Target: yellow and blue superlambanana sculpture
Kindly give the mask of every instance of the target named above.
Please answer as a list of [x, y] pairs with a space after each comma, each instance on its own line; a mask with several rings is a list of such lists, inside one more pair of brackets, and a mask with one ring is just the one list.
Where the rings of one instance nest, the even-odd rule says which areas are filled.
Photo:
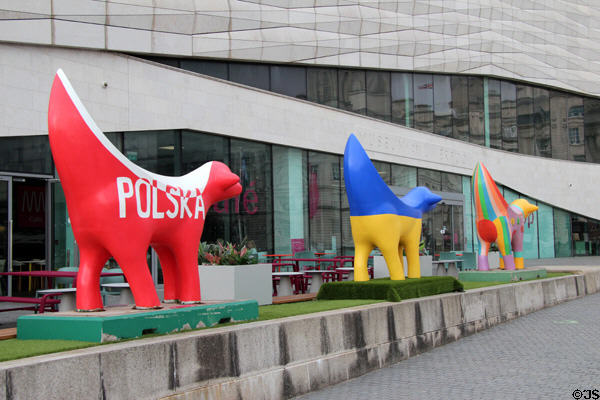
[[344, 155], [344, 176], [347, 196], [349, 202], [352, 233], [355, 246], [354, 281], [369, 281], [367, 263], [370, 252], [376, 247], [380, 249], [386, 261], [392, 280], [405, 280], [402, 252], [406, 253], [408, 268], [408, 278], [420, 278], [419, 246], [422, 224], [422, 214], [433, 209], [442, 198], [425, 187], [417, 187], [413, 189], [401, 199], [396, 196], [379, 175], [357, 138], [352, 133], [347, 142]]

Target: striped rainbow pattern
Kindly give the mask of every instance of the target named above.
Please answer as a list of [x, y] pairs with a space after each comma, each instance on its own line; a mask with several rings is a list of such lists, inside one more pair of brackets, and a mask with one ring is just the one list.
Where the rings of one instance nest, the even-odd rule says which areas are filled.
[[476, 222], [485, 219], [493, 221], [502, 216], [507, 216], [508, 205], [488, 171], [482, 163], [478, 163], [474, 170], [472, 182], [472, 190], [476, 213]]

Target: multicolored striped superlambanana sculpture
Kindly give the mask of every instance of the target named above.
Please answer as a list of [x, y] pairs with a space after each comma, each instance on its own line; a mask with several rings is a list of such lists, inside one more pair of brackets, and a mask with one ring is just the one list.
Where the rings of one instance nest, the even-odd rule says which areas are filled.
[[488, 171], [482, 163], [477, 163], [472, 178], [472, 190], [476, 213], [477, 236], [479, 241], [478, 270], [485, 271], [489, 270], [488, 254], [491, 243], [496, 243], [501, 254], [501, 266], [508, 270], [520, 269], [524, 267], [522, 251], [525, 219], [533, 212], [539, 208], [523, 199], [518, 199], [508, 205]]
[[367, 263], [370, 252], [376, 247], [380, 249], [386, 261], [392, 280], [405, 280], [402, 252], [406, 253], [409, 278], [420, 278], [419, 247], [423, 213], [432, 210], [442, 198], [425, 187], [416, 187], [401, 199], [396, 196], [382, 179], [356, 137], [352, 134], [347, 141], [344, 156], [344, 176], [347, 196], [349, 202], [352, 233], [355, 246], [354, 281], [369, 281]]

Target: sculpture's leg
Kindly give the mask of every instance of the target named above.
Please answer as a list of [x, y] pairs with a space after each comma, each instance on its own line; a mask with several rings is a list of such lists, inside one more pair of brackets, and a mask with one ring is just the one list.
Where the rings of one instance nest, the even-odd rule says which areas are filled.
[[109, 253], [103, 248], [97, 245], [93, 245], [85, 243], [79, 243], [80, 257], [80, 264], [76, 284], [77, 288], [76, 305], [78, 311], [92, 311], [103, 310], [103, 305], [100, 290], [100, 275], [103, 267], [109, 257]]
[[378, 243], [378, 247], [379, 247], [383, 255], [389, 270], [391, 280], [404, 280], [405, 278], [403, 265], [398, 251], [398, 247], [397, 243], [391, 243], [391, 241], [387, 241], [383, 245]]
[[374, 247], [370, 242], [364, 241], [359, 242], [355, 241], [354, 273], [354, 281], [369, 281], [368, 266], [368, 258], [370, 254]]
[[480, 239], [479, 242], [478, 265], [478, 270], [481, 271], [487, 271], [490, 269], [489, 266], [488, 256], [490, 245], [491, 244]]
[[186, 304], [197, 303], [201, 302], [200, 284], [198, 266], [198, 256], [199, 238], [195, 240], [191, 238], [186, 241], [181, 241], [171, 247], [171, 249], [175, 257], [177, 267], [175, 270], [178, 291], [177, 296], [180, 302]]
[[494, 220], [494, 224], [498, 233], [496, 241], [500, 252], [502, 256], [503, 265], [506, 270], [514, 270], [515, 268], [510, 238], [510, 229], [508, 223], [508, 219], [505, 217], [500, 217]]
[[504, 257], [502, 256], [501, 255], [499, 262], [499, 268], [503, 270], [504, 269], [505, 269], [504, 261]]
[[164, 302], [169, 303], [176, 302], [178, 299], [177, 293], [178, 293], [177, 287], [176, 266], [174, 255], [168, 247], [164, 245], [152, 245], [158, 256], [163, 274], [164, 284]]
[[[404, 243], [408, 267], [407, 270], [407, 278], [420, 278], [421, 276], [419, 253], [419, 243], [421, 235], [421, 230], [422, 224], [420, 219], [414, 223], [413, 227], [404, 239], [403, 243]], [[400, 253], [400, 260], [402, 263], [402, 253]]]
[[483, 271], [488, 271], [489, 269], [488, 253], [489, 253], [490, 244], [495, 241], [497, 237], [497, 233], [495, 225], [493, 222], [485, 219], [477, 220], [477, 227], [476, 231], [479, 244], [478, 263], [478, 270]]
[[514, 256], [515, 265], [516, 269], [524, 269], [523, 248], [524, 222], [521, 217], [521, 224], [515, 226], [515, 228], [511, 242], [513, 250]]
[[147, 246], [135, 246], [136, 252], [132, 252], [130, 248], [126, 248], [121, 254], [114, 254], [114, 257], [121, 267], [128, 282], [134, 298], [136, 308], [141, 309], [156, 308], [160, 308], [160, 302], [156, 292], [152, 278], [147, 264], [146, 255]]

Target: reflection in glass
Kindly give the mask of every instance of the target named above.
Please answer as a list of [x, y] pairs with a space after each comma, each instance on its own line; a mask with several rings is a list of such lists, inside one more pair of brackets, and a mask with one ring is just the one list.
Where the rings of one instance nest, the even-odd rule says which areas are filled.
[[572, 235], [571, 224], [571, 218], [569, 213], [560, 209], [554, 208], [554, 245], [556, 257], [569, 257], [572, 255], [571, 250]]
[[273, 247], [272, 216], [272, 190], [271, 149], [270, 145], [237, 139], [231, 139], [230, 146], [230, 170], [238, 175], [243, 189], [241, 195], [230, 201], [231, 211], [231, 240], [238, 243], [245, 239], [253, 241], [259, 251], [272, 251]]
[[433, 191], [442, 191], [441, 180], [441, 172], [439, 171], [421, 168], [418, 168], [418, 185], [427, 187]]
[[414, 101], [413, 94], [413, 77], [411, 73], [399, 73], [393, 72], [391, 75], [391, 81], [392, 121], [399, 124], [410, 127], [414, 127], [413, 112]]
[[308, 152], [308, 188], [309, 210], [310, 240], [310, 249], [320, 251], [330, 250], [338, 252], [341, 248], [341, 213], [340, 194], [341, 174], [340, 163], [341, 157], [335, 155], [313, 152]]
[[451, 137], [452, 135], [452, 97], [450, 81], [450, 76], [446, 75], [434, 75], [433, 80], [434, 92], [433, 90], [434, 100], [434, 133], [444, 136]]
[[176, 142], [178, 134], [177, 130], [163, 130], [159, 131], [129, 131], [124, 133], [123, 143], [125, 156], [136, 164], [143, 168], [156, 173], [169, 176], [179, 175], [179, 162], [176, 162], [176, 151], [179, 155], [179, 146]]
[[392, 164], [391, 169], [391, 185], [396, 186], [408, 188], [413, 188], [417, 186], [417, 167], [404, 166], [400, 165]]
[[480, 145], [485, 145], [484, 108], [484, 101], [483, 78], [475, 77], [469, 77], [469, 88], [468, 92], [469, 96], [469, 121], [470, 133], [469, 138], [470, 142]]
[[229, 66], [229, 79], [234, 82], [265, 90], [269, 90], [269, 66], [258, 64], [234, 63], [230, 63]]
[[567, 108], [568, 158], [569, 160], [578, 161], [586, 161], [585, 147], [584, 144], [585, 140], [584, 121], [584, 111], [583, 98], [578, 96], [568, 95]]
[[552, 149], [550, 133], [550, 111], [548, 90], [537, 87], [533, 89], [534, 103], [533, 108], [534, 112], [533, 117], [534, 121], [535, 139], [535, 154], [538, 156], [547, 157], [551, 157], [552, 153]]
[[332, 107], [338, 107], [338, 85], [337, 70], [330, 68], [308, 68], [307, 73], [307, 96], [308, 100], [314, 102]]
[[372, 162], [379, 174], [386, 184], [390, 185], [391, 181], [391, 174], [390, 169], [391, 167], [389, 163], [379, 161], [375, 161], [373, 160]]
[[473, 230], [474, 222], [474, 217], [475, 213], [473, 208], [471, 192], [471, 182], [470, 177], [463, 176], [462, 179], [463, 194], [465, 199], [465, 206], [463, 207], [464, 213], [464, 241], [465, 245], [464, 250], [470, 252], [474, 252], [478, 251], [477, 245], [475, 243], [475, 235]]
[[502, 148], [507, 151], [518, 152], [517, 120], [516, 105], [516, 88], [513, 83], [505, 81], [501, 81], [501, 108], [502, 130]]
[[554, 258], [555, 254], [554, 245], [554, 228], [553, 211], [551, 206], [538, 202], [538, 209], [537, 213], [539, 233], [539, 258]]
[[54, 168], [51, 155], [49, 142], [47, 134], [38, 136], [27, 136], [5, 137], [0, 138], [0, 171], [48, 174], [54, 174]]
[[271, 82], [271, 91], [285, 95], [301, 99], [307, 99], [307, 87], [306, 68], [302, 67], [280, 66], [271, 66], [270, 76]]
[[181, 68], [187, 70], [210, 76], [226, 80], [228, 79], [228, 65], [226, 62], [212, 61], [197, 60], [187, 59], [181, 59]]
[[[0, 272], [4, 272], [8, 271], [8, 239], [9, 223], [8, 209], [9, 195], [8, 190], [9, 182], [4, 180], [0, 180]], [[6, 294], [8, 292], [7, 277], [0, 277], [0, 292]]]
[[376, 118], [388, 121], [391, 121], [391, 105], [390, 82], [390, 72], [374, 71], [368, 70], [370, 71], [366, 71], [367, 89], [367, 115]]
[[523, 154], [535, 155], [534, 140], [533, 109], [533, 92], [532, 87], [524, 85], [516, 85], [517, 97], [517, 115], [518, 137], [518, 144], [519, 152]]
[[488, 79], [488, 108], [489, 128], [490, 148], [502, 149], [501, 115], [501, 104], [500, 81], [495, 79]]
[[452, 212], [452, 225], [453, 229], [452, 234], [452, 248], [454, 251], [461, 250], [465, 250], [464, 230], [463, 223], [463, 206], [455, 205], [451, 206]]
[[366, 114], [366, 91], [365, 72], [358, 70], [339, 70], [338, 74], [339, 80], [339, 108], [360, 114]]
[[450, 173], [442, 172], [441, 175], [441, 190], [445, 192], [462, 193], [462, 180], [460, 175]]
[[429, 74], [414, 74], [414, 118], [415, 122], [414, 127], [419, 130], [430, 132], [433, 132], [433, 77]]
[[586, 159], [589, 162], [600, 163], [600, 100], [596, 99], [586, 98], [584, 100], [584, 123], [585, 137]]
[[[532, 212], [525, 220], [525, 228], [523, 238], [523, 258], [526, 259], [539, 258], [539, 254], [538, 235], [538, 221], [539, 216], [536, 212]], [[525, 196], [519, 196], [526, 200], [533, 205], [537, 205], [537, 202], [534, 200]]]
[[452, 76], [451, 81], [452, 104], [453, 124], [453, 131], [452, 136], [457, 139], [465, 141], [468, 141], [469, 133], [469, 108], [468, 85], [468, 77], [460, 76]]
[[589, 255], [589, 250], [587, 222], [588, 222], [587, 218], [573, 214], [571, 214], [571, 233], [573, 250], [572, 251], [574, 256], [584, 256]]

